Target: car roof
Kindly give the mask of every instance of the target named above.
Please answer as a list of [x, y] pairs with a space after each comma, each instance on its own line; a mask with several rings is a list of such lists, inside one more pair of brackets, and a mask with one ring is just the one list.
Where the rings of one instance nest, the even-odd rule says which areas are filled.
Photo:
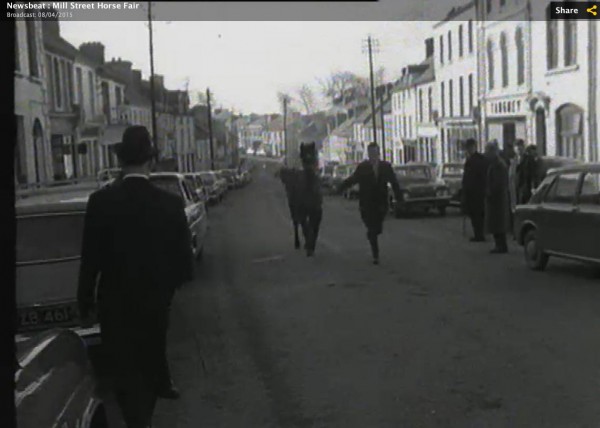
[[184, 175], [180, 173], [174, 172], [155, 172], [157, 173], [152, 173], [148, 176], [151, 178], [155, 178], [153, 177], [160, 178], [176, 178], [183, 179]]
[[600, 172], [600, 163], [575, 163], [573, 164], [560, 167], [552, 168], [548, 169], [548, 174], [567, 173], [593, 172]]
[[66, 199], [61, 201], [57, 201], [34, 203], [17, 203], [15, 207], [15, 212], [17, 216], [40, 214], [50, 214], [70, 212], [85, 212], [87, 205], [88, 197], [82, 197], [80, 198]]
[[419, 162], [412, 162], [412, 163], [397, 165], [394, 166], [394, 169], [400, 168], [413, 167], [425, 167], [430, 168], [433, 166], [429, 163]]

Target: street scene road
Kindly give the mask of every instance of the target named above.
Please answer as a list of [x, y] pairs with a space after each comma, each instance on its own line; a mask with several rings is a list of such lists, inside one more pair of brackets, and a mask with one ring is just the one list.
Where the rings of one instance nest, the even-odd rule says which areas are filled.
[[522, 249], [511, 243], [509, 254], [490, 255], [491, 243], [470, 243], [462, 233], [462, 216], [450, 210], [446, 218], [435, 214], [386, 220], [381, 241], [381, 266], [371, 265], [368, 244], [355, 202], [335, 196], [325, 197], [322, 230], [314, 259], [293, 248], [292, 230], [282, 184], [274, 176], [274, 165], [257, 168], [253, 182], [210, 211], [211, 227], [204, 256], [195, 280], [180, 290], [174, 299], [169, 334], [169, 356], [173, 379], [183, 394], [178, 401], [159, 400], [154, 418], [154, 427], [544, 427], [596, 427], [600, 416], [598, 401], [599, 345], [595, 326], [600, 322], [598, 276], [595, 268], [553, 259], [544, 273], [530, 271], [523, 262]]

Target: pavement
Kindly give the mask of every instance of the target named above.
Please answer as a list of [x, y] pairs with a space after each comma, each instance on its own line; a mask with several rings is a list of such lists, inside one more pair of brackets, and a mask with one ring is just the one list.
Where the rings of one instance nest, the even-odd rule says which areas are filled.
[[153, 428], [238, 427], [242, 428], [325, 427], [411, 427], [476, 427], [571, 428], [598, 427], [600, 423], [600, 343], [598, 337], [600, 290], [597, 270], [580, 264], [552, 259], [546, 272], [531, 272], [525, 265], [521, 249], [512, 242], [509, 255], [490, 255], [491, 243], [471, 243], [462, 234], [462, 218], [451, 210], [445, 219], [434, 214], [401, 219], [387, 218], [381, 240], [381, 265], [370, 264], [369, 250], [356, 202], [333, 196], [325, 198], [323, 223], [315, 258], [307, 258], [302, 251], [294, 250], [292, 228], [282, 185], [273, 177], [273, 166], [258, 169], [250, 186], [230, 193], [222, 204], [210, 209], [211, 228], [203, 262], [197, 266], [197, 277], [175, 296], [169, 335], [169, 356], [173, 379], [183, 394], [179, 401], [158, 401]]

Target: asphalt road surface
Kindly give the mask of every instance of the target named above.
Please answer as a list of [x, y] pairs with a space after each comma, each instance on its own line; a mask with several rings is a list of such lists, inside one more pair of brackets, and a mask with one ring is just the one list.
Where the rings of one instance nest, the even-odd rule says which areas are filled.
[[229, 194], [224, 202], [211, 210], [210, 238], [196, 280], [183, 288], [175, 298], [168, 346], [173, 377], [182, 394], [180, 401], [159, 401], [154, 419], [154, 428], [253, 427], [374, 427], [468, 427], [579, 428], [600, 426], [600, 283], [596, 269], [574, 263], [552, 260], [546, 273], [528, 271], [518, 246], [511, 246], [509, 255], [489, 255], [490, 243], [470, 243], [462, 234], [462, 218], [451, 212], [445, 219], [434, 214], [403, 219], [387, 218], [381, 240], [381, 266], [373, 266], [356, 202], [334, 197], [325, 198], [322, 231], [314, 259], [293, 248], [292, 230], [282, 185], [273, 176], [271, 167], [258, 170], [251, 185]]

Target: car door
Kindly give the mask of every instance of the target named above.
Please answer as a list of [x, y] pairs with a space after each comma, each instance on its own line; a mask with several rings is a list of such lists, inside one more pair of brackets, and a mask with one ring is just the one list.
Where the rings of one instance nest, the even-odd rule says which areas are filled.
[[577, 244], [574, 255], [587, 259], [592, 259], [600, 262], [600, 171], [584, 173], [582, 181], [581, 189], [573, 215], [574, 233]]
[[545, 250], [563, 254], [572, 254], [576, 249], [578, 245], [575, 233], [576, 228], [573, 215], [576, 210], [576, 198], [581, 177], [581, 173], [577, 172], [559, 173], [546, 194], [540, 206], [540, 222], [538, 231], [540, 243]]

